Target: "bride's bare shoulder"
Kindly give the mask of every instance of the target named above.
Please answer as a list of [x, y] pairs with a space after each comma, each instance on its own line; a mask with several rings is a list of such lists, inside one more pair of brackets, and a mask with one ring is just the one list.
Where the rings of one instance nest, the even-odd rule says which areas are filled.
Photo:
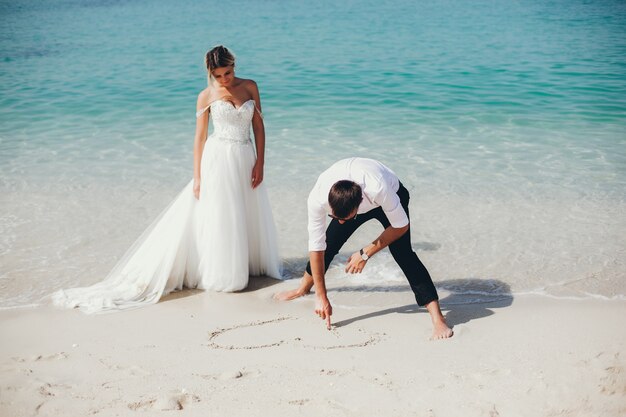
[[208, 87], [199, 92], [198, 97], [198, 101], [204, 100], [206, 101], [210, 99], [211, 97], [211, 89]]
[[250, 79], [240, 79], [240, 85], [254, 98], [258, 97], [259, 91], [257, 84], [254, 80]]
[[256, 86], [256, 82], [254, 80], [250, 79], [239, 78], [239, 80], [242, 86], [248, 87], [253, 85]]
[[207, 87], [198, 94], [197, 104], [201, 107], [205, 107], [209, 105], [214, 99], [215, 101], [215, 94], [214, 89]]

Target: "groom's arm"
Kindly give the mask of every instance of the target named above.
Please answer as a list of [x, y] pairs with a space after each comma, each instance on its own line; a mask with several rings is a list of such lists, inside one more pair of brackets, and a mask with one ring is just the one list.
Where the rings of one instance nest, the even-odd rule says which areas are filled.
[[316, 306], [315, 310], [316, 314], [326, 321], [327, 330], [331, 328], [331, 323], [332, 307], [327, 297], [327, 293], [325, 285], [324, 251], [309, 251], [311, 270], [315, 287], [316, 299]]
[[401, 201], [396, 191], [387, 187], [382, 187], [373, 200], [380, 205], [390, 224], [374, 242], [364, 248], [364, 252], [371, 256], [388, 246], [406, 233], [409, 229], [409, 219], [401, 203]]
[[330, 317], [332, 314], [332, 308], [327, 297], [325, 282], [325, 271], [324, 256], [326, 248], [326, 220], [327, 214], [322, 201], [318, 196], [319, 192], [317, 182], [307, 199], [308, 225], [307, 227], [309, 236], [309, 256], [312, 276], [316, 294], [316, 305], [315, 310], [316, 314], [326, 321], [327, 328], [330, 329]]
[[396, 228], [392, 226], [387, 227], [379, 236], [376, 240], [374, 240], [371, 244], [364, 247], [364, 252], [370, 257], [384, 248], [388, 246], [395, 241], [404, 235], [409, 229], [409, 225], [407, 225], [402, 227]]
[[[363, 252], [369, 257], [371, 257], [375, 254], [401, 237], [409, 230], [409, 225], [407, 225], [402, 227], [396, 228], [392, 226], [387, 227], [372, 243], [362, 248]], [[358, 251], [351, 255], [345, 267], [345, 272], [350, 273], [361, 273], [367, 263]]]
[[311, 270], [314, 283], [315, 292], [318, 297], [327, 298], [327, 294], [325, 285], [324, 262], [324, 251], [309, 251]]

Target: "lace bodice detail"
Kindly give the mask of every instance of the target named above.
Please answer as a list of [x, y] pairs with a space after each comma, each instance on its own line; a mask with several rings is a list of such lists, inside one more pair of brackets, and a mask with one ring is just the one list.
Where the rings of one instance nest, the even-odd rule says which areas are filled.
[[211, 136], [217, 139], [231, 142], [246, 143], [250, 143], [250, 128], [255, 109], [255, 102], [251, 99], [246, 101], [239, 107], [235, 107], [232, 102], [220, 99], [213, 102], [205, 109], [197, 113], [198, 117], [203, 114], [205, 110], [210, 108], [211, 115], [213, 120], [214, 130]]

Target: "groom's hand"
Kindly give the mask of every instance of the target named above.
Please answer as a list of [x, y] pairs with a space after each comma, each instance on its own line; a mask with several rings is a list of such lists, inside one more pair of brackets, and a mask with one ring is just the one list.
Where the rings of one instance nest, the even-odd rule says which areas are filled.
[[354, 273], [361, 273], [365, 266], [367, 261], [363, 260], [361, 256], [360, 252], [356, 252], [350, 256], [346, 265], [345, 272], [353, 274]]
[[326, 321], [326, 326], [329, 331], [331, 328], [331, 323], [332, 307], [327, 297], [325, 296], [316, 296], [316, 303], [315, 312], [318, 316]]

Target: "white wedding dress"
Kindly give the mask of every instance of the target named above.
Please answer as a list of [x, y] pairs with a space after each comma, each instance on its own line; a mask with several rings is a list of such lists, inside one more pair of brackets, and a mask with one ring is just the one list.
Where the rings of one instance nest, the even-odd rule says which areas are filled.
[[245, 289], [250, 275], [265, 275], [282, 279], [282, 265], [278, 251], [276, 232], [267, 192], [263, 183], [253, 190], [251, 184], [252, 169], [256, 161], [255, 150], [250, 138], [251, 122], [256, 108], [254, 100], [248, 100], [238, 108], [228, 101], [217, 100], [198, 113], [198, 117], [209, 109], [213, 119], [214, 130], [205, 143], [201, 164], [201, 184], [199, 201], [193, 195], [193, 180], [189, 183], [175, 199], [146, 230], [121, 259], [104, 281], [89, 287], [60, 290], [51, 296], [55, 305], [71, 308], [78, 307], [87, 313], [133, 308], [155, 303], [164, 295], [184, 287], [230, 292]]

